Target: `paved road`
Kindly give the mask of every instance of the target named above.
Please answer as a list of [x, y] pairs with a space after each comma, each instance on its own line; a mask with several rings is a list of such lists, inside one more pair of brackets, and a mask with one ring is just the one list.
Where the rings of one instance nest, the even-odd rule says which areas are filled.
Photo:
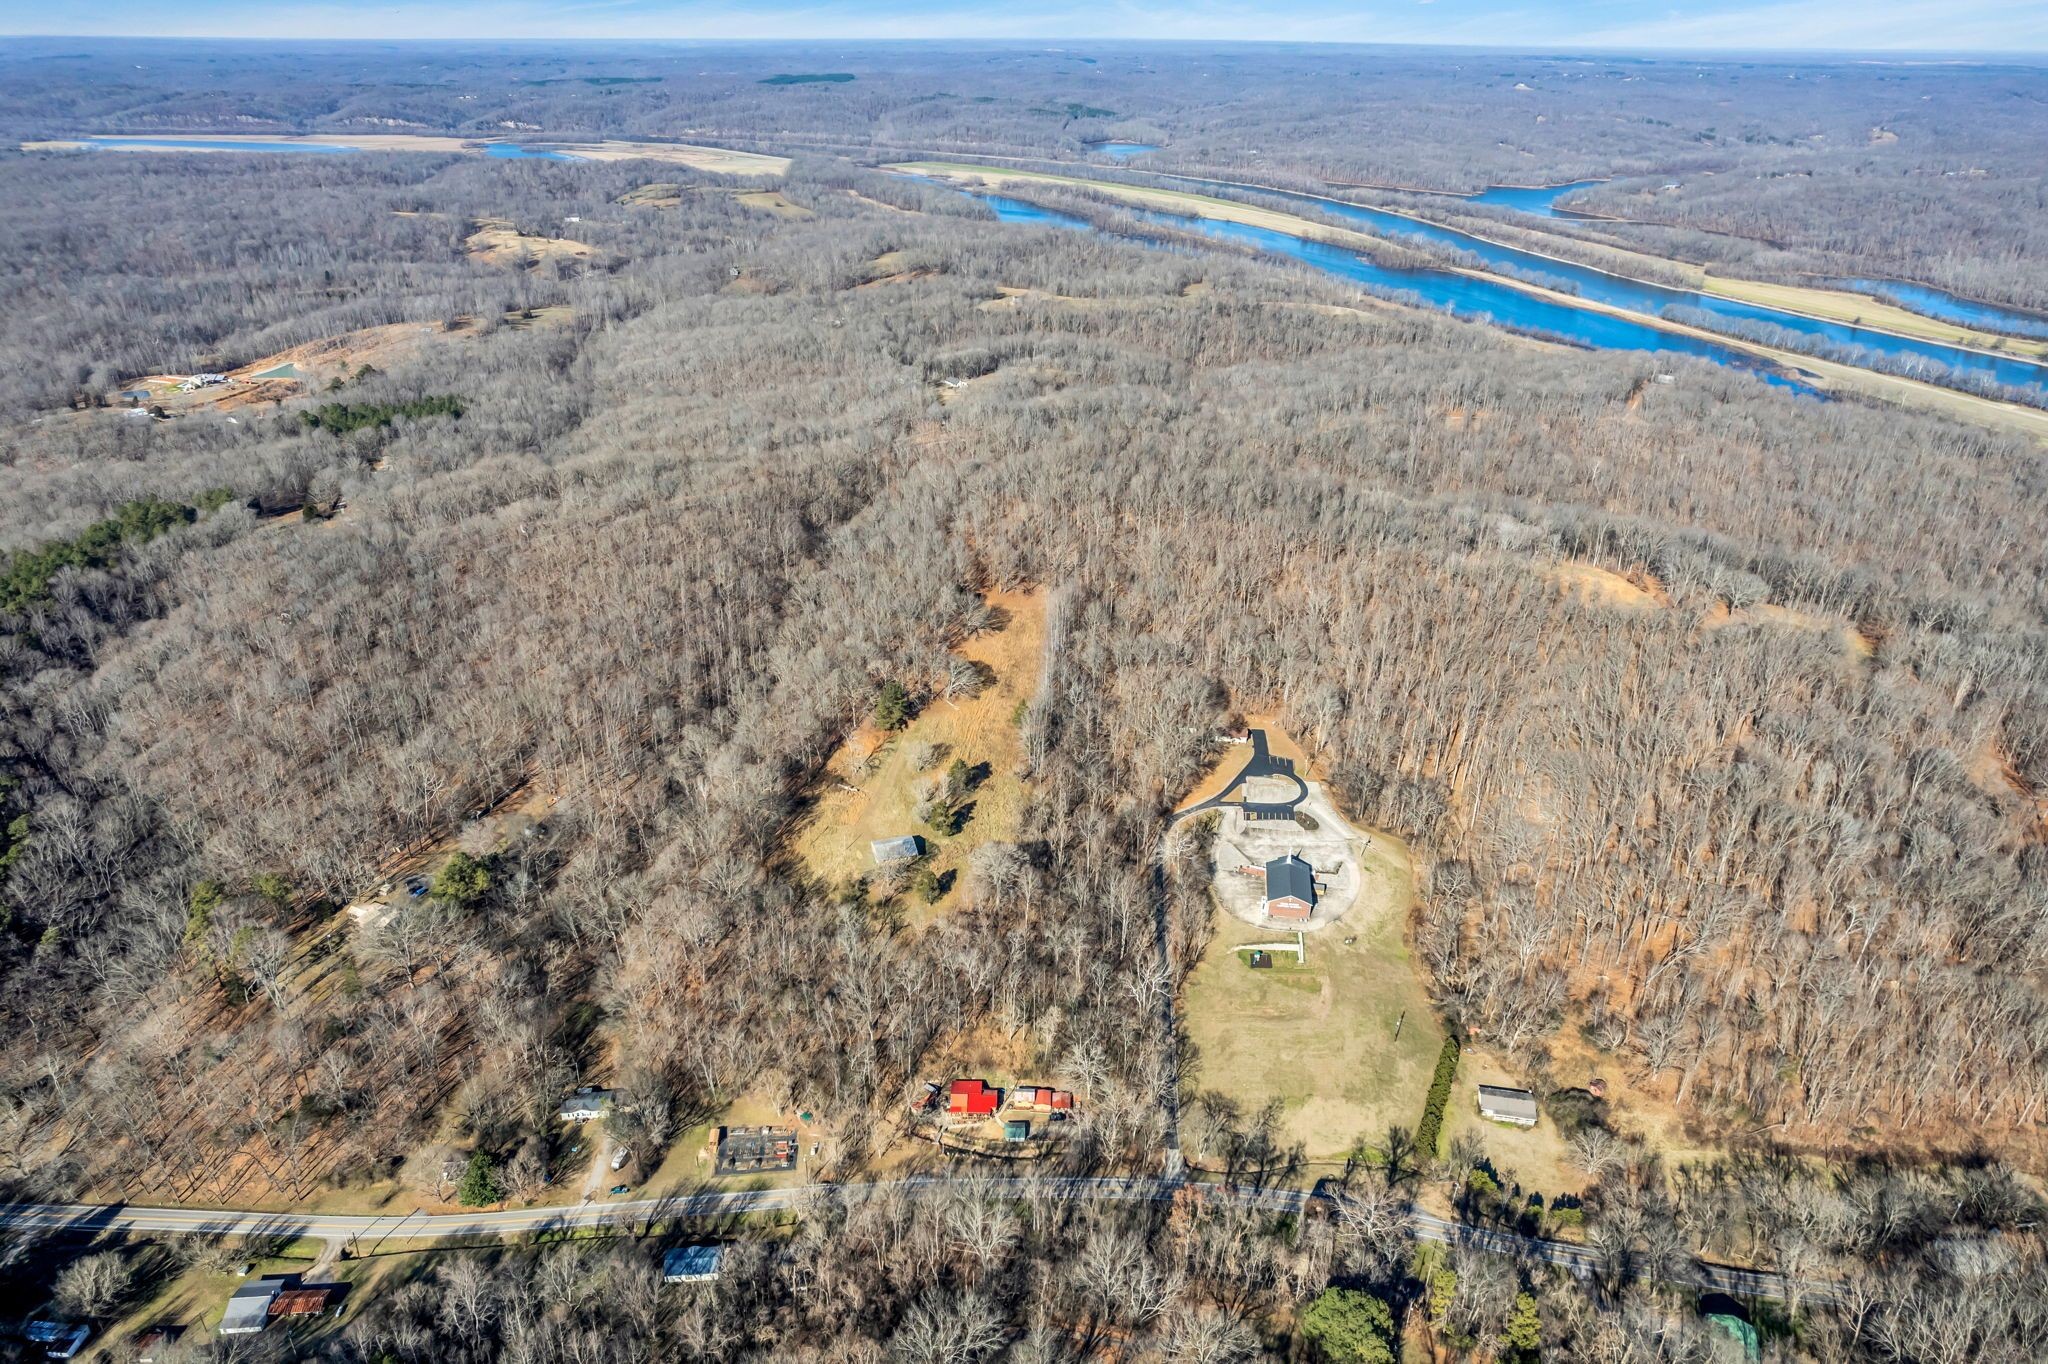
[[[672, 1199], [621, 1200], [578, 1206], [395, 1216], [290, 1213], [81, 1204], [0, 1204], [0, 1227], [78, 1233], [127, 1232], [315, 1238], [352, 1246], [352, 1253], [371, 1254], [385, 1242], [465, 1239], [599, 1227], [630, 1229], [681, 1218], [727, 1217], [800, 1208], [809, 1197], [832, 1190], [854, 1196], [897, 1189], [917, 1196], [942, 1195], [970, 1181], [945, 1178], [920, 1178], [887, 1183], [801, 1186], [781, 1189], [706, 1193]], [[998, 1194], [1050, 1189], [1062, 1198], [1162, 1202], [1186, 1187], [1276, 1211], [1298, 1211], [1325, 1195], [1294, 1190], [1257, 1190], [1152, 1178], [1056, 1178], [1040, 1181], [1005, 1179], [974, 1181], [975, 1186]], [[1584, 1279], [1597, 1271], [1601, 1257], [1585, 1247], [1463, 1225], [1416, 1210], [1411, 1225], [1417, 1238], [1554, 1264]], [[1687, 1281], [1690, 1285], [1749, 1297], [1782, 1298], [1788, 1285], [1779, 1275], [1699, 1263]], [[1799, 1282], [1801, 1299], [1824, 1302], [1830, 1296], [1824, 1283]]]
[[1307, 786], [1296, 771], [1291, 760], [1273, 756], [1270, 752], [1266, 733], [1261, 729], [1253, 729], [1247, 734], [1253, 751], [1245, 765], [1222, 791], [1199, 803], [1175, 812], [1172, 818], [1176, 821], [1201, 812], [1221, 807], [1249, 778], [1276, 778], [1291, 781], [1296, 789], [1293, 796], [1277, 802], [1246, 802], [1248, 807], [1262, 811], [1270, 818], [1286, 818], [1308, 796]]

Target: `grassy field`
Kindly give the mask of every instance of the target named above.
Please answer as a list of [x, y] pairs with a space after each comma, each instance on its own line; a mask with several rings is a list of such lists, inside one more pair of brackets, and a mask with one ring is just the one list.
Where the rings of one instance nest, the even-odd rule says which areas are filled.
[[1407, 849], [1389, 836], [1376, 834], [1363, 860], [1366, 875], [1359, 901], [1343, 920], [1309, 935], [1306, 965], [1276, 955], [1273, 968], [1251, 971], [1238, 950], [1242, 945], [1290, 936], [1217, 913], [1217, 933], [1187, 988], [1183, 1017], [1199, 1054], [1188, 1081], [1189, 1097], [1217, 1091], [1251, 1112], [1276, 1099], [1283, 1105], [1285, 1137], [1302, 1143], [1310, 1160], [1340, 1160], [1360, 1139], [1375, 1143], [1392, 1123], [1414, 1129], [1443, 1038], [1403, 939], [1403, 922], [1413, 898], [1413, 868]]
[[1102, 181], [1084, 177], [937, 161], [923, 161], [892, 165], [889, 169], [933, 177], [994, 186], [1032, 182], [1062, 185], [1090, 190], [1135, 204], [1222, 221], [1231, 221], [1369, 251], [1382, 249], [1386, 241], [1366, 234], [1318, 224], [1290, 213], [1248, 205], [1191, 192]]
[[1888, 304], [1866, 295], [1834, 289], [1707, 276], [1702, 283], [1703, 290], [1725, 297], [1796, 311], [1815, 317], [1870, 326], [1904, 335], [2024, 356], [2048, 356], [2048, 340], [2004, 337], [1963, 327]]
[[[979, 695], [957, 701], [932, 699], [904, 730], [887, 736], [866, 728], [830, 760], [828, 778], [794, 840], [795, 850], [813, 876], [839, 886], [872, 870], [871, 841], [915, 833], [925, 838], [934, 871], [953, 878], [946, 895], [929, 909], [913, 896], [903, 897], [913, 923], [943, 911], [959, 897], [970, 854], [977, 846], [1014, 837], [1027, 793], [1018, 773], [1023, 755], [1015, 715], [1034, 692], [1039, 680], [1044, 633], [1044, 593], [1034, 591], [994, 593], [987, 600], [1007, 617], [1000, 629], [965, 642], [957, 653], [985, 666], [994, 679]], [[958, 834], [942, 838], [915, 820], [917, 771], [911, 762], [912, 751], [925, 742], [944, 746], [945, 754], [935, 772], [959, 757], [973, 767], [986, 763], [988, 775], [972, 793], [970, 816]], [[855, 748], [867, 748], [872, 754], [868, 771], [856, 771]]]
[[808, 219], [815, 216], [812, 210], [790, 201], [778, 190], [745, 191], [737, 195], [737, 201], [748, 207], [763, 210], [777, 217], [797, 220]]
[[596, 254], [595, 249], [587, 244], [569, 239], [523, 234], [505, 220], [491, 218], [476, 220], [476, 229], [464, 242], [465, 251], [473, 259], [492, 264], [524, 264], [555, 257], [584, 260]]
[[1560, 1193], [1579, 1193], [1589, 1177], [1570, 1166], [1565, 1138], [1547, 1113], [1540, 1114], [1536, 1127], [1526, 1129], [1482, 1119], [1477, 1110], [1477, 1085], [1484, 1084], [1518, 1088], [1527, 1087], [1529, 1080], [1482, 1050], [1468, 1045], [1461, 1055], [1457, 1077], [1445, 1115], [1442, 1150], [1448, 1154], [1457, 1135], [1470, 1133], [1480, 1140], [1494, 1166], [1503, 1188], [1542, 1193], [1547, 1203]]

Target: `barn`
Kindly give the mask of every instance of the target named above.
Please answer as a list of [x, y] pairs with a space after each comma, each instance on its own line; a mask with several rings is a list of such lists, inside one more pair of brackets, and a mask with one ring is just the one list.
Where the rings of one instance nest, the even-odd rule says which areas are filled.
[[1305, 922], [1311, 915], [1316, 900], [1313, 868], [1298, 855], [1291, 853], [1267, 862], [1264, 868], [1266, 884], [1263, 912], [1271, 919], [1290, 922]]

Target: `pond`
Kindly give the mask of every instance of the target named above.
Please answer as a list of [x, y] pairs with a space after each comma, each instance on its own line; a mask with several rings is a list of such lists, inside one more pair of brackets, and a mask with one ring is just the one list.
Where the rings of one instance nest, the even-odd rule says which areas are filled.
[[1102, 154], [1121, 160], [1159, 151], [1159, 144], [1119, 141], [1105, 141], [1086, 144], [1086, 149], [1091, 153]]
[[[1931, 379], [1943, 368], [2001, 384], [2048, 393], [2048, 368], [2035, 362], [1804, 315], [1690, 289], [1653, 284], [1551, 257], [1531, 250], [1507, 246], [1459, 230], [1385, 210], [1300, 193], [1260, 188], [1254, 192], [1312, 207], [1385, 237], [1423, 241], [1465, 252], [1489, 266], [1527, 275], [1584, 299], [1655, 316], [1670, 308], [1690, 308], [1721, 318], [1776, 327], [1832, 345], [1860, 347], [1883, 356], [1926, 364]], [[1170, 177], [1212, 191], [1244, 191], [1244, 187], [1189, 177]]]

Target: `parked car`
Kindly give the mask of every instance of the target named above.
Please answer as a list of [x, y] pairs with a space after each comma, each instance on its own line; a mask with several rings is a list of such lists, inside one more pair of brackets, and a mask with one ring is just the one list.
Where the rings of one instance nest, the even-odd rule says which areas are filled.
[[621, 1147], [615, 1153], [610, 1163], [610, 1169], [615, 1172], [623, 1168], [630, 1158], [631, 1153], [629, 1149]]
[[608, 1192], [613, 1196], [619, 1196], [630, 1192], [631, 1186], [626, 1184], [620, 1184], [612, 1187]]
[[409, 879], [406, 883], [406, 892], [409, 897], [417, 898], [425, 895], [429, 889], [429, 881], [423, 877], [416, 876]]

